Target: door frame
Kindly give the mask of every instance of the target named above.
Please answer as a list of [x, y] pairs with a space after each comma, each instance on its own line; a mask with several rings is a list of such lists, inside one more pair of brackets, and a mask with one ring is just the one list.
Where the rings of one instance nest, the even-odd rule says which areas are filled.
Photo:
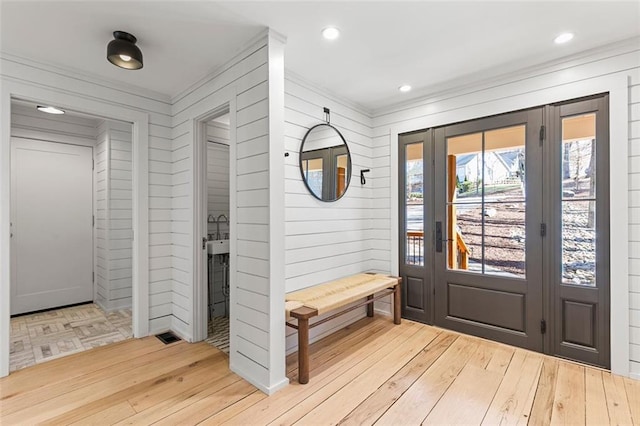
[[[542, 83], [526, 80], [520, 81], [517, 94], [505, 95], [504, 86], [446, 98], [435, 98], [423, 104], [425, 115], [390, 126], [389, 130], [390, 152], [390, 188], [398, 188], [398, 156], [397, 143], [399, 134], [520, 110], [609, 92], [609, 135], [610, 147], [609, 158], [610, 200], [609, 209], [611, 222], [619, 225], [610, 229], [610, 334], [611, 372], [628, 377], [630, 365], [629, 328], [629, 295], [628, 199], [628, 75], [619, 73], [546, 87], [540, 87]], [[391, 218], [391, 235], [399, 235], [399, 192], [390, 190]], [[399, 271], [399, 243], [397, 238], [391, 238], [391, 273], [397, 275]]]
[[132, 326], [134, 338], [144, 337], [149, 334], [149, 226], [148, 175], [149, 115], [138, 110], [65, 91], [54, 90], [11, 81], [3, 80], [0, 95], [0, 138], [0, 378], [9, 375], [10, 325], [10, 213], [11, 209], [10, 182], [11, 100], [15, 98], [38, 103], [55, 105], [69, 111], [73, 111], [92, 116], [132, 123], [132, 225], [134, 236], [132, 244]]
[[229, 112], [230, 119], [229, 130], [229, 157], [230, 161], [229, 178], [229, 232], [230, 236], [229, 259], [229, 309], [232, 305], [231, 298], [235, 298], [236, 268], [236, 253], [237, 236], [236, 227], [237, 221], [236, 206], [236, 188], [237, 184], [236, 163], [236, 104], [235, 91], [229, 99], [220, 103], [192, 120], [194, 136], [193, 157], [194, 206], [193, 213], [193, 228], [195, 244], [193, 245], [194, 273], [194, 281], [192, 303], [192, 316], [193, 320], [192, 341], [200, 341], [208, 338], [208, 317], [207, 252], [201, 247], [201, 239], [207, 236], [208, 197], [207, 188], [207, 134], [206, 127], [209, 120]]

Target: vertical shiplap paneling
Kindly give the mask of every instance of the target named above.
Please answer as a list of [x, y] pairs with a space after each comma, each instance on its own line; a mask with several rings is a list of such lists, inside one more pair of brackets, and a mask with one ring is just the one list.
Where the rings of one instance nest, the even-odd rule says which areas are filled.
[[[285, 263], [286, 291], [290, 292], [371, 269], [371, 235], [376, 219], [372, 214], [372, 203], [373, 187], [369, 178], [366, 185], [361, 185], [359, 175], [361, 169], [372, 169], [374, 165], [372, 155], [372, 125], [370, 117], [356, 108], [301, 81], [296, 76], [288, 75], [285, 81], [285, 148], [289, 155], [285, 160]], [[352, 163], [351, 181], [345, 195], [337, 202], [321, 202], [311, 195], [302, 180], [299, 168], [299, 152], [303, 137], [309, 128], [324, 121], [323, 106], [331, 109], [330, 121], [343, 135], [348, 145]], [[364, 308], [312, 329], [311, 339], [315, 340], [349, 324], [364, 315]], [[287, 329], [287, 352], [296, 351], [297, 343], [294, 330]]]
[[[504, 103], [517, 96], [559, 86], [619, 73], [630, 76], [629, 101], [629, 240], [630, 372], [640, 378], [640, 142], [640, 56], [636, 41], [610, 51], [604, 50], [572, 59], [546, 69], [538, 69], [516, 79], [497, 82], [482, 88], [475, 87], [456, 94], [417, 101], [412, 105], [404, 105], [386, 109], [373, 113], [374, 132], [373, 143], [374, 161], [377, 165], [373, 173], [374, 187], [373, 204], [383, 210], [374, 214], [391, 218], [391, 207], [392, 192], [390, 171], [392, 151], [397, 149], [397, 141], [390, 141], [390, 129], [401, 127], [405, 130], [418, 130], [425, 127], [422, 123], [431, 122], [435, 125], [447, 124], [446, 117], [460, 110], [473, 110], [473, 116], [481, 117], [484, 106], [500, 101]], [[374, 262], [380, 268], [393, 263], [391, 251], [392, 238], [398, 238], [391, 234], [388, 229], [382, 227], [375, 230], [372, 242]], [[484, 115], [495, 114], [490, 108]], [[464, 119], [474, 118], [469, 116]]]
[[[236, 96], [236, 138], [237, 158], [230, 160], [235, 162], [237, 200], [245, 199], [256, 191], [268, 193], [268, 122], [268, 109], [263, 101], [269, 96], [266, 87], [268, 76], [268, 51], [266, 43], [259, 42], [252, 48], [237, 56], [213, 77], [173, 101], [172, 162], [173, 184], [171, 209], [175, 219], [172, 223], [173, 261], [173, 328], [189, 337], [189, 330], [193, 327], [191, 309], [194, 280], [193, 261], [193, 224], [192, 217], [194, 184], [192, 180], [193, 154], [190, 144], [193, 138], [192, 120], [209, 110], [220, 106], [229, 99], [230, 88], [234, 89]], [[236, 288], [253, 293], [260, 299], [267, 299], [269, 286], [268, 250], [254, 250], [262, 244], [268, 246], [269, 217], [264, 205], [242, 205], [234, 211], [230, 211], [230, 215], [235, 215], [237, 235], [237, 251], [236, 255], [237, 275]], [[268, 309], [254, 297], [244, 297], [240, 294], [231, 310], [232, 314], [231, 361], [256, 383], [269, 384], [268, 346], [260, 346], [260, 342], [268, 342]], [[264, 196], [257, 196], [255, 200], [266, 200]], [[233, 326], [238, 322], [244, 325]]]
[[[207, 126], [207, 211], [208, 217], [207, 232], [213, 239], [228, 239], [230, 231], [229, 220], [230, 213], [229, 202], [230, 153], [229, 146], [230, 138], [228, 125], [214, 121], [210, 121]], [[221, 316], [228, 315], [223, 290], [223, 265], [221, 256], [215, 255], [211, 261], [212, 276], [211, 274], [213, 294], [209, 295], [210, 301], [214, 305], [213, 316]], [[225, 222], [221, 217], [218, 224], [218, 218], [223, 214], [227, 217]]]

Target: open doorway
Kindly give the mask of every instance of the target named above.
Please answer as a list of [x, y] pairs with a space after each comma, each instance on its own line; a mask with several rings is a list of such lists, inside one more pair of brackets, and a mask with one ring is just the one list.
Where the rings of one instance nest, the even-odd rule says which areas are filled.
[[205, 341], [227, 354], [229, 353], [230, 259], [230, 236], [231, 232], [230, 219], [230, 118], [228, 107], [214, 114], [213, 118], [205, 122], [206, 164], [201, 174], [206, 177], [206, 245], [206, 272], [205, 276], [207, 301], [207, 335]]
[[37, 103], [13, 99], [11, 106], [11, 212], [10, 372], [59, 357], [127, 339], [132, 337], [133, 246], [132, 124], [69, 111], [62, 114], [48, 114], [36, 109]]

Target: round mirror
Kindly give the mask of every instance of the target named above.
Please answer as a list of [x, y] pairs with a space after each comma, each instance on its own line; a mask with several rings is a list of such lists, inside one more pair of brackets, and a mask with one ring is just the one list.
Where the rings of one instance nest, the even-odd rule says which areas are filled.
[[311, 194], [321, 201], [335, 201], [341, 198], [348, 188], [351, 176], [351, 161], [349, 149], [342, 134], [332, 125], [323, 123], [314, 126], [308, 130], [303, 139], [300, 151], [300, 169], [303, 180]]

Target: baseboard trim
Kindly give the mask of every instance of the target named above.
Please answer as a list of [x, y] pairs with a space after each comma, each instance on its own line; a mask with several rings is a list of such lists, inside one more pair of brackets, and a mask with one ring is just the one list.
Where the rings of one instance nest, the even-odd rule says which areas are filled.
[[235, 373], [267, 395], [269, 396], [289, 385], [289, 379], [286, 377], [272, 385], [267, 387], [263, 384], [253, 380], [249, 374], [241, 368], [240, 368], [235, 364], [230, 363], [229, 368], [231, 371]]

